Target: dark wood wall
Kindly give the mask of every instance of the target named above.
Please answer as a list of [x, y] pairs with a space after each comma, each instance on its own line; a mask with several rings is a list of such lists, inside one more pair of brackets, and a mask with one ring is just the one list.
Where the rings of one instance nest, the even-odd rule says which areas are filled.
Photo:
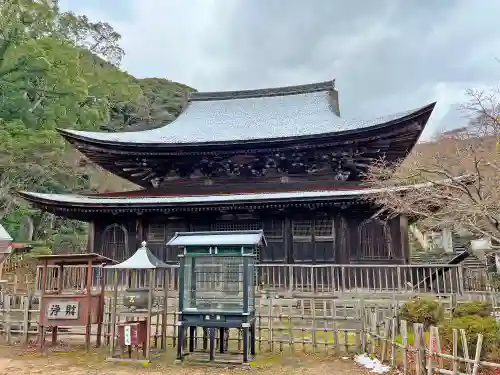
[[177, 255], [174, 249], [165, 247], [166, 242], [178, 231], [236, 230], [263, 229], [269, 246], [262, 249], [259, 256], [261, 263], [276, 263], [319, 264], [325, 263], [348, 264], [352, 263], [367, 264], [404, 264], [409, 262], [409, 250], [406, 218], [401, 217], [385, 222], [369, 219], [373, 213], [360, 211], [352, 212], [345, 210], [336, 212], [292, 211], [271, 214], [264, 211], [260, 212], [229, 214], [199, 214], [188, 216], [108, 216], [94, 222], [93, 245], [94, 251], [118, 260], [123, 260], [133, 254], [143, 240], [147, 241], [149, 248], [161, 259], [168, 262], [177, 262]]

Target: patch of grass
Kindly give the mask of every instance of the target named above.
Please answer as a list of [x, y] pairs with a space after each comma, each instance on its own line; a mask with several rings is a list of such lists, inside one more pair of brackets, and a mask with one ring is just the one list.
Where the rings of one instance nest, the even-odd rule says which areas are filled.
[[[408, 332], [407, 336], [407, 341], [409, 345], [413, 345], [415, 340], [413, 332]], [[396, 336], [395, 338], [395, 342], [401, 344], [403, 343], [403, 337], [401, 336]], [[430, 332], [425, 332], [425, 338], [424, 336], [425, 343], [428, 343], [429, 341], [430, 336]]]
[[[88, 375], [89, 373], [102, 374], [112, 373], [116, 375], [158, 375], [168, 373], [179, 375], [238, 375], [248, 374], [249, 369], [231, 365], [220, 367], [190, 363], [174, 364], [175, 349], [171, 347], [159, 358], [153, 359], [150, 365], [145, 367], [140, 364], [122, 364], [115, 362], [111, 363], [105, 361], [107, 349], [97, 350], [87, 354], [79, 348], [75, 351], [68, 347], [68, 351], [53, 353], [49, 352], [42, 356], [34, 357], [28, 356], [18, 357], [20, 348], [0, 347], [0, 357], [13, 358], [10, 363], [9, 373], [14, 373], [18, 375], [30, 375], [36, 373], [40, 375], [53, 375], [59, 373], [78, 375]], [[293, 374], [307, 375], [331, 373], [334, 368], [337, 375], [358, 373], [359, 369], [350, 360], [340, 360], [325, 353], [311, 354], [299, 352], [295, 353], [275, 353], [259, 354], [255, 360], [250, 364], [250, 371], [257, 371], [263, 375]]]

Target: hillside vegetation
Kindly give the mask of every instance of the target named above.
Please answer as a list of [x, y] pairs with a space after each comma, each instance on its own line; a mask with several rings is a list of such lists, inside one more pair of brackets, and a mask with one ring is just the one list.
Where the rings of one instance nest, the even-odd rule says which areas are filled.
[[79, 251], [85, 240], [86, 224], [59, 219], [31, 208], [16, 196], [15, 191], [22, 190], [57, 193], [120, 190], [131, 185], [101, 170], [93, 164], [82, 162], [82, 156], [63, 141], [56, 131], [57, 127], [103, 131], [138, 130], [161, 126], [173, 120], [180, 112], [185, 102], [186, 93], [193, 90], [188, 86], [160, 78], [137, 79], [119, 68], [124, 52], [119, 45], [120, 35], [107, 23], [90, 21], [86, 16], [60, 11], [57, 0], [0, 0], [0, 89], [3, 97], [0, 103], [0, 220], [17, 240], [33, 240], [45, 242], [48, 247], [61, 251]]

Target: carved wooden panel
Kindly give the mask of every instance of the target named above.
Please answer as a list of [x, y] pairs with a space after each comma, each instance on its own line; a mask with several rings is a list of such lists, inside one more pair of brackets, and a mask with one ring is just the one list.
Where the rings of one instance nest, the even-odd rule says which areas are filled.
[[209, 178], [242, 179], [257, 177], [307, 175], [319, 175], [328, 174], [332, 180], [342, 181], [359, 179], [360, 175], [367, 170], [367, 165], [375, 159], [380, 151], [366, 148], [348, 148], [342, 149], [310, 149], [302, 150], [272, 151], [257, 153], [246, 153], [233, 155], [193, 156], [171, 156], [167, 159], [159, 158], [139, 158], [116, 161], [115, 165], [132, 178], [151, 182], [154, 187], [159, 187], [165, 182], [183, 179], [205, 179]]

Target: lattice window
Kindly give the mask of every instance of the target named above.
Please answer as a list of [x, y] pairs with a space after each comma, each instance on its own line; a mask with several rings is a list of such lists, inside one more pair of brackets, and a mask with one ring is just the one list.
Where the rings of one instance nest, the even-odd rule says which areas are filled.
[[171, 239], [175, 234], [177, 232], [184, 232], [188, 230], [186, 223], [182, 221], [176, 220], [171, 220], [173, 221], [169, 221], [166, 225], [166, 239], [167, 241]]
[[294, 237], [311, 237], [313, 232], [313, 222], [310, 220], [297, 220], [292, 222], [292, 232]]
[[148, 241], [165, 241], [166, 239], [166, 225], [163, 223], [150, 223], [148, 227]]
[[[211, 224], [211, 231], [231, 231], [252, 230], [262, 230], [262, 223], [259, 221], [220, 221]], [[260, 251], [259, 247], [256, 251], [256, 255], [257, 259], [260, 259]]]
[[314, 235], [317, 237], [333, 237], [334, 235], [334, 231], [333, 220], [331, 219], [317, 219], [314, 223]]
[[261, 261], [265, 263], [266, 262], [282, 262], [286, 260], [286, 252], [284, 240], [284, 221], [281, 219], [271, 219], [263, 222], [263, 227], [265, 236], [267, 240], [267, 246], [261, 250]]
[[111, 224], [104, 229], [102, 242], [104, 254], [115, 260], [120, 261], [127, 259], [128, 255], [128, 238], [127, 229], [123, 225], [117, 224]]
[[211, 225], [211, 231], [230, 231], [251, 230], [258, 230], [262, 229], [262, 223], [255, 221], [245, 221], [241, 222], [227, 221], [219, 221], [221, 222], [216, 222]]
[[295, 262], [309, 262], [313, 260], [314, 248], [312, 239], [313, 227], [313, 220], [294, 220], [292, 223], [293, 247], [293, 258]]
[[389, 259], [391, 256], [387, 242], [388, 236], [387, 230], [389, 229], [382, 224], [376, 221], [372, 221], [361, 224], [358, 229], [359, 241], [361, 249], [360, 259]]
[[211, 230], [211, 226], [209, 222], [204, 221], [202, 222], [195, 222], [191, 223], [192, 231], [209, 231]]
[[264, 233], [267, 238], [272, 237], [281, 237], [283, 236], [284, 228], [284, 224], [283, 220], [279, 219], [270, 219], [272, 220], [267, 220], [263, 222], [263, 225]]
[[326, 261], [330, 261], [334, 259], [334, 228], [333, 219], [329, 218], [317, 218], [309, 220], [294, 220], [292, 224], [293, 242], [293, 258], [295, 262]]

